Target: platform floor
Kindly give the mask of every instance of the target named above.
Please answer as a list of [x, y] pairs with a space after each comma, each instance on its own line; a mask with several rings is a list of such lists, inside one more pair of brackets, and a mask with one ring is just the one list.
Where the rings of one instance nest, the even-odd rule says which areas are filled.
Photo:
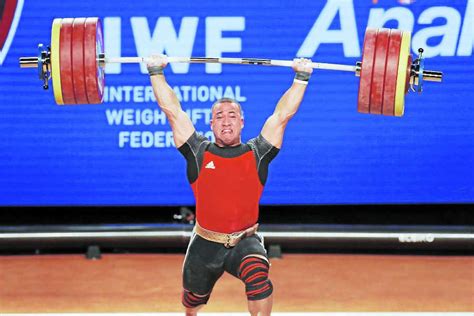
[[[324, 315], [335, 312], [380, 312], [405, 312], [409, 314], [415, 312], [458, 312], [474, 312], [474, 256], [369, 255], [360, 254], [284, 254], [283, 259], [272, 259], [270, 275], [275, 288], [273, 312], [278, 313], [308, 312], [308, 315]], [[180, 254], [104, 254], [101, 260], [88, 260], [81, 255], [0, 256], [0, 314], [7, 313], [155, 313], [178, 313], [183, 310], [180, 303], [182, 263], [184, 256]], [[246, 313], [246, 299], [242, 282], [226, 274], [217, 283], [211, 298], [203, 313]]]

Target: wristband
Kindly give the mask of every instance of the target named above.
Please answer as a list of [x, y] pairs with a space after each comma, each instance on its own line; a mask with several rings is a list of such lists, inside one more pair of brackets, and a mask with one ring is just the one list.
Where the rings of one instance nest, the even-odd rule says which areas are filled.
[[308, 85], [308, 81], [300, 80], [295, 78], [293, 81], [294, 83], [305, 84], [303, 85]]
[[294, 79], [299, 81], [303, 81], [307, 83], [309, 80], [311, 76], [312, 75], [308, 72], [298, 71], [300, 72], [296, 72], [295, 77]]
[[151, 67], [147, 67], [148, 72], [150, 76], [159, 75], [163, 75], [163, 67], [161, 66], [149, 66]]

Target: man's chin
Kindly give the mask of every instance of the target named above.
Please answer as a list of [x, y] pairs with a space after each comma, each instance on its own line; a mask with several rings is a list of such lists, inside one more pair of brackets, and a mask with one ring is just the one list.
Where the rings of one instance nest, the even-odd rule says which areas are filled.
[[222, 137], [220, 140], [222, 144], [224, 144], [226, 146], [236, 146], [234, 145], [238, 144], [238, 139], [237, 139], [234, 137]]
[[231, 141], [235, 140], [235, 136], [232, 134], [223, 134], [225, 135], [221, 135], [221, 139], [226, 142], [233, 142]]

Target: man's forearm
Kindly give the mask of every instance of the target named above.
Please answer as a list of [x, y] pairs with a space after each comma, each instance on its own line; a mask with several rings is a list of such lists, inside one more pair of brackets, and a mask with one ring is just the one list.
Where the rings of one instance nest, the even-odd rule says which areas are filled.
[[168, 63], [166, 55], [152, 55], [147, 65], [154, 94], [161, 110], [165, 113], [173, 133], [173, 138], [177, 148], [181, 147], [195, 131], [194, 125], [186, 113], [182, 110], [180, 102], [172, 88], [168, 84], [163, 73], [164, 69]]
[[296, 82], [295, 81], [292, 85], [284, 94], [280, 99], [277, 105], [275, 110], [275, 114], [282, 117], [282, 118], [289, 119], [294, 116], [298, 109], [302, 101], [307, 85]]
[[165, 112], [167, 116], [169, 115], [176, 116], [179, 110], [181, 110], [181, 106], [179, 101], [174, 91], [169, 85], [166, 80], [164, 75], [154, 75], [149, 77], [150, 78], [154, 94], [158, 103], [159, 107]]

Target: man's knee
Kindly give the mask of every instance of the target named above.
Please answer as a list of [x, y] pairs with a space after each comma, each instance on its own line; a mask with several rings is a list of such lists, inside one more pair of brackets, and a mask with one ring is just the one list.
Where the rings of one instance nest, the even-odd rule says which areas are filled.
[[185, 289], [183, 289], [182, 298], [182, 304], [187, 308], [195, 308], [201, 305], [207, 304], [208, 301], [210, 297], [210, 293], [209, 293], [205, 295], [199, 295]]
[[269, 269], [269, 265], [268, 261], [260, 257], [254, 256], [248, 256], [242, 260], [239, 270], [239, 278], [245, 283], [246, 289], [246, 293], [248, 300], [252, 301], [265, 299], [271, 295], [273, 291], [273, 287], [271, 282], [268, 277]]

